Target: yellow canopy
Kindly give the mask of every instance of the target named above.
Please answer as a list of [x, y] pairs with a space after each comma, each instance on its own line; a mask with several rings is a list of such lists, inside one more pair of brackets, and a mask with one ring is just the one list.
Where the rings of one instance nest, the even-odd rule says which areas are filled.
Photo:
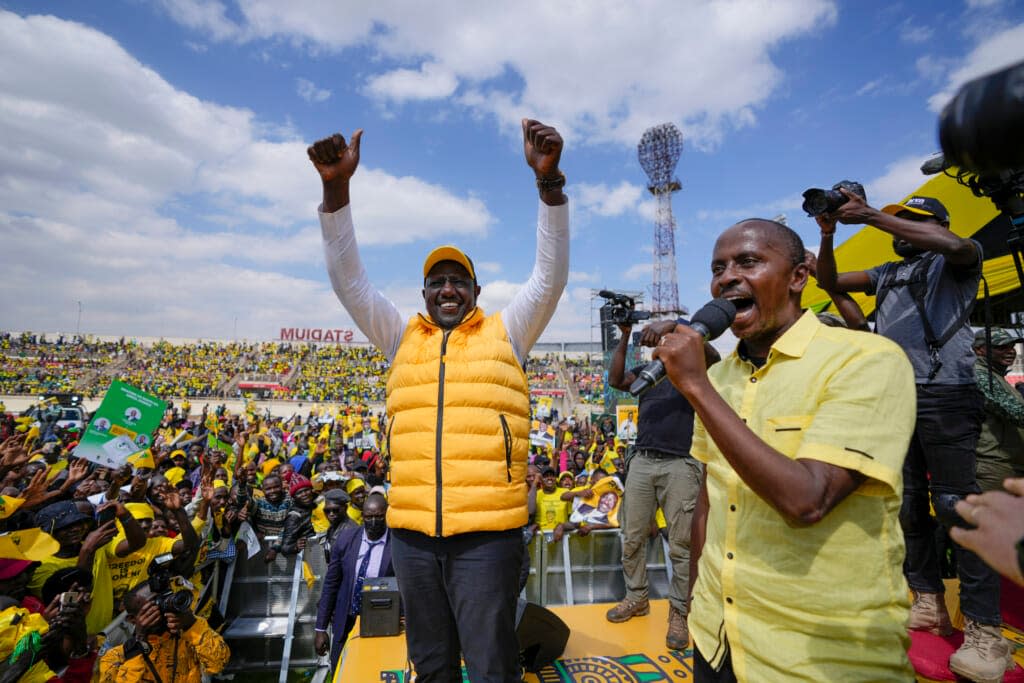
[[[982, 240], [983, 247], [986, 242], [1002, 245], [1001, 252], [991, 254], [986, 251], [983, 273], [988, 282], [990, 296], [1008, 292], [1020, 287], [1012, 257], [1006, 253], [1005, 232], [1009, 225], [1008, 218], [998, 212], [991, 200], [974, 196], [969, 189], [959, 184], [954, 178], [941, 174], [931, 178], [903, 200], [915, 195], [938, 198], [949, 211], [952, 232], [962, 237], [980, 237], [979, 232], [983, 231], [988, 239]], [[868, 225], [852, 235], [834, 250], [838, 273], [867, 270], [887, 261], [899, 260], [892, 249], [892, 235]], [[817, 311], [825, 310], [831, 302], [827, 294], [815, 285], [813, 278], [803, 292], [802, 306]], [[862, 293], [851, 293], [867, 316], [875, 310], [875, 298]], [[842, 231], [845, 226], [839, 225], [838, 232]], [[979, 297], [983, 294], [979, 284]]]

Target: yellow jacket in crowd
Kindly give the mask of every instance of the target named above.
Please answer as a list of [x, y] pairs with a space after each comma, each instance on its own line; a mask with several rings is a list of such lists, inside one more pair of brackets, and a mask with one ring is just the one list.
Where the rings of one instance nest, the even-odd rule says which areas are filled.
[[[193, 625], [177, 639], [169, 633], [146, 636], [152, 648], [149, 657], [163, 683], [201, 683], [203, 673], [218, 674], [229, 661], [230, 651], [222, 637], [210, 628], [205, 619], [197, 616]], [[117, 646], [105, 653], [99, 661], [99, 683], [155, 683], [155, 679], [143, 656], [139, 655], [126, 660], [123, 646]]]

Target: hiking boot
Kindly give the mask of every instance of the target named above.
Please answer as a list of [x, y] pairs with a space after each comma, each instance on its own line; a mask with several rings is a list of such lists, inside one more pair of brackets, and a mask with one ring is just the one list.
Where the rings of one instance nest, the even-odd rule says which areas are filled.
[[908, 629], [913, 630], [926, 631], [939, 636], [949, 636], [953, 631], [943, 594], [937, 593], [929, 593], [913, 591], [913, 602], [911, 608]]
[[606, 615], [607, 620], [614, 623], [621, 623], [627, 621], [635, 616], [643, 616], [649, 614], [650, 609], [648, 599], [637, 600], [633, 600], [626, 598], [608, 611]]
[[1003, 679], [1004, 673], [1013, 669], [1014, 665], [1010, 645], [1002, 635], [1000, 626], [980, 624], [969, 618], [965, 618], [964, 643], [949, 659], [949, 669], [956, 674], [976, 683], [1000, 683]]
[[673, 650], [685, 650], [689, 643], [689, 635], [686, 617], [681, 611], [670, 605], [669, 611], [668, 628], [666, 639], [666, 648]]

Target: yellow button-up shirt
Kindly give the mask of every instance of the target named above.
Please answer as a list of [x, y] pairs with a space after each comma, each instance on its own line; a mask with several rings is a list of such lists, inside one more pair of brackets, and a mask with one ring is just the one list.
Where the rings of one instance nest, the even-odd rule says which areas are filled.
[[739, 478], [697, 418], [691, 455], [707, 464], [708, 518], [689, 622], [696, 647], [714, 667], [729, 653], [739, 681], [913, 681], [907, 653], [908, 588], [901, 569], [905, 550], [898, 518], [902, 494], [902, 466], [915, 421], [915, 389], [912, 368], [901, 348], [881, 336], [824, 326], [808, 311], [773, 345], [764, 366], [758, 369], [735, 352], [708, 371], [714, 387], [745, 423], [770, 446], [790, 458], [816, 460], [862, 473], [868, 479], [818, 523], [796, 529]]

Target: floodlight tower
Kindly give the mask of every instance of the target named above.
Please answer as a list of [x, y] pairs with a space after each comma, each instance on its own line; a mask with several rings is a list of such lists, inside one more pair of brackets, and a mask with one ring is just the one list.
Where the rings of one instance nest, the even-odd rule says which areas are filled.
[[656, 199], [656, 221], [654, 237], [654, 261], [651, 310], [654, 314], [675, 315], [686, 312], [679, 304], [674, 236], [676, 225], [672, 212], [671, 195], [682, 187], [673, 174], [682, 150], [682, 134], [672, 122], [648, 128], [643, 134], [638, 147], [639, 162], [651, 182], [647, 187]]

